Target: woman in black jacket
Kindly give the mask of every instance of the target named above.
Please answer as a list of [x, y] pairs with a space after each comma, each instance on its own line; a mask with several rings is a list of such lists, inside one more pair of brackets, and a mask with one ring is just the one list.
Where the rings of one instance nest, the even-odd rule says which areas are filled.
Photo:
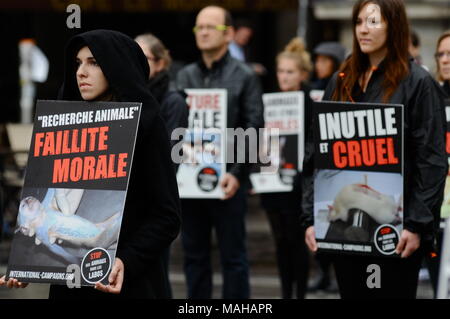
[[[405, 109], [404, 218], [404, 226], [396, 251], [402, 258], [384, 258], [380, 257], [336, 255], [332, 257], [342, 298], [415, 298], [416, 294], [418, 275], [422, 258], [430, 249], [443, 196], [443, 189], [448, 166], [445, 151], [445, 117], [441, 92], [437, 84], [428, 73], [409, 59], [408, 48], [409, 30], [405, 7], [402, 0], [359, 0], [354, 6], [352, 19], [354, 30], [353, 53], [329, 83], [323, 100], [403, 104]], [[313, 144], [310, 140], [306, 148], [305, 165], [306, 184], [303, 221], [307, 228], [305, 238], [308, 247], [313, 251], [317, 250], [312, 214], [313, 198]], [[374, 264], [380, 267], [381, 288], [372, 290], [367, 285], [369, 266]]]
[[[88, 287], [73, 289], [63, 286], [51, 285], [49, 299], [68, 298], [73, 299], [80, 298], [165, 298], [169, 296], [163, 260], [163, 253], [178, 234], [180, 226], [180, 209], [177, 186], [172, 162], [170, 157], [169, 140], [163, 121], [159, 114], [159, 105], [148, 91], [146, 84], [149, 68], [145, 57], [137, 43], [127, 36], [119, 32], [106, 30], [96, 30], [74, 36], [66, 46], [64, 82], [59, 93], [59, 99], [75, 101], [119, 101], [142, 102], [142, 108], [135, 148], [116, 257], [109, 279], [110, 285], [96, 284], [95, 289]], [[27, 285], [12, 279], [7, 283], [8, 287], [22, 287]]]
[[[290, 299], [294, 297], [301, 300], [305, 297], [309, 268], [309, 255], [304, 242], [304, 233], [301, 227], [298, 208], [301, 207], [301, 174], [297, 173], [293, 182], [293, 191], [286, 193], [273, 193], [261, 194], [261, 203], [267, 214], [275, 241], [278, 268], [281, 281], [282, 295], [282, 299]], [[299, 38], [294, 38], [278, 56], [276, 60], [277, 66], [277, 74], [278, 84], [282, 92], [303, 91], [305, 98], [305, 123], [310, 122], [311, 110], [312, 102], [309, 96], [309, 87], [303, 82], [304, 78], [302, 70], [310, 64], [309, 54], [305, 50], [304, 45]]]

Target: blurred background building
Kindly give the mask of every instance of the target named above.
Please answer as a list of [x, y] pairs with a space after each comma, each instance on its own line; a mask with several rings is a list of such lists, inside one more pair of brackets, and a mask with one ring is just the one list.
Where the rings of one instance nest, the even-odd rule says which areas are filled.
[[[198, 55], [192, 31], [197, 11], [208, 4], [222, 5], [231, 11], [235, 19], [245, 19], [252, 22], [255, 30], [247, 49], [247, 60], [260, 63], [266, 67], [267, 73], [262, 77], [265, 92], [276, 90], [274, 67], [274, 57], [292, 37], [298, 34], [305, 36], [309, 51], [322, 41], [341, 41], [347, 49], [351, 48], [351, 28], [350, 23], [351, 9], [355, 0], [210, 0], [1, 0], [0, 5], [0, 33], [2, 37], [2, 48], [0, 55], [4, 67], [0, 75], [0, 91], [2, 112], [0, 118], [0, 123], [20, 120], [18, 66], [19, 62], [18, 43], [22, 38], [33, 38], [51, 63], [47, 82], [37, 85], [37, 98], [50, 99], [55, 97], [62, 78], [63, 48], [68, 38], [73, 34], [99, 28], [107, 28], [121, 31], [133, 37], [141, 32], [152, 32], [165, 42], [176, 62], [175, 67], [197, 60]], [[405, 0], [412, 26], [417, 32], [422, 42], [422, 55], [424, 63], [434, 70], [433, 56], [437, 37], [444, 30], [450, 28], [450, 0]], [[81, 29], [69, 29], [66, 24], [67, 17], [71, 14], [65, 11], [70, 4], [78, 4], [81, 9]]]

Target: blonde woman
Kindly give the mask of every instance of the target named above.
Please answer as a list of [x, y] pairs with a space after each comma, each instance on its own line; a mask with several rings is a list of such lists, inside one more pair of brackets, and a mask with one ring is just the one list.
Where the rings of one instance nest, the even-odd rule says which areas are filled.
[[[309, 256], [304, 241], [304, 233], [302, 230], [299, 217], [299, 209], [301, 205], [300, 173], [294, 178], [294, 188], [292, 192], [286, 193], [275, 193], [261, 194], [261, 203], [267, 214], [275, 241], [277, 259], [282, 291], [282, 298], [287, 299], [295, 298], [302, 299], [305, 297], [309, 266], [308, 260]], [[312, 102], [309, 96], [309, 87], [305, 84], [306, 76], [306, 70], [310, 70], [311, 66], [310, 55], [305, 49], [303, 42], [300, 38], [294, 38], [289, 43], [278, 55], [276, 59], [278, 85], [281, 92], [303, 91], [305, 94], [305, 105], [306, 123], [310, 122], [310, 111]]]

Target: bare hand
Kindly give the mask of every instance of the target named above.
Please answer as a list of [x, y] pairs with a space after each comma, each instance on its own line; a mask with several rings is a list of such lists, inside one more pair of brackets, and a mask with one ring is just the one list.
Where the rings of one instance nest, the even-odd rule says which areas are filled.
[[112, 270], [109, 276], [109, 285], [104, 285], [99, 282], [98, 281], [95, 285], [95, 289], [99, 290], [106, 293], [119, 294], [121, 291], [122, 286], [124, 277], [124, 265], [120, 258], [115, 257], [115, 262], [112, 269]]
[[11, 278], [7, 281], [6, 280], [6, 276], [2, 276], [0, 279], [0, 286], [5, 286], [9, 288], [26, 288], [28, 285], [28, 283], [23, 283], [18, 281], [17, 279]]
[[223, 177], [222, 181], [221, 182], [221, 186], [224, 193], [224, 198], [223, 196], [222, 200], [227, 200], [233, 197], [240, 186], [240, 184], [237, 178], [233, 175], [229, 173], [226, 173]]
[[408, 257], [420, 247], [420, 235], [416, 233], [411, 232], [405, 229], [404, 229], [401, 234], [400, 240], [396, 248], [396, 252], [397, 254], [401, 254], [401, 258], [406, 258]]
[[316, 252], [318, 248], [317, 245], [317, 243], [315, 237], [315, 233], [314, 226], [311, 226], [307, 228], [305, 234], [305, 241], [308, 247], [312, 252]]

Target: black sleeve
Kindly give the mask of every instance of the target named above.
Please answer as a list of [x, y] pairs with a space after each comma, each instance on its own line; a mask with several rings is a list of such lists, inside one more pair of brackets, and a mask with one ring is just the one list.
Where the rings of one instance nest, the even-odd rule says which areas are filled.
[[[179, 232], [181, 222], [179, 197], [174, 168], [170, 156], [168, 136], [160, 115], [154, 122], [153, 126], [148, 133], [138, 136], [143, 139], [137, 141], [141, 145], [139, 152], [135, 152], [135, 158], [132, 165], [136, 165], [134, 175], [131, 176], [124, 216], [121, 231], [117, 255], [125, 264], [125, 280], [137, 278], [147, 272], [155, 262], [160, 262], [163, 253], [177, 236]], [[152, 146], [147, 143], [151, 137]]]
[[432, 239], [434, 224], [439, 221], [440, 209], [443, 198], [443, 192], [448, 169], [447, 156], [445, 150], [445, 139], [446, 129], [444, 101], [436, 82], [429, 76], [421, 80], [412, 96], [406, 109], [410, 131], [405, 144], [409, 148], [409, 154], [414, 157], [410, 160], [411, 169], [407, 176], [405, 195], [405, 205], [404, 228], [410, 231], [421, 234], [424, 240]]
[[184, 92], [185, 89], [190, 87], [189, 78], [189, 73], [187, 69], [186, 68], [188, 67], [185, 67], [177, 73], [175, 84], [177, 90], [181, 92]]
[[175, 140], [172, 140], [171, 137], [172, 132], [177, 128], [187, 128], [188, 124], [188, 113], [189, 111], [185, 99], [178, 93], [174, 91], [168, 93], [162, 104], [162, 116], [166, 125], [170, 141], [172, 146], [179, 141]]
[[305, 148], [305, 154], [303, 162], [303, 169], [301, 181], [302, 181], [302, 211], [300, 216], [301, 224], [305, 229], [314, 224], [313, 206], [314, 196], [314, 186], [313, 182], [314, 168], [314, 145], [312, 139], [312, 134], [309, 134], [310, 138], [306, 139]]
[[[252, 72], [247, 78], [244, 84], [244, 89], [241, 98], [241, 107], [240, 112], [242, 112], [243, 123], [244, 129], [253, 128], [257, 129], [257, 136], [258, 134], [258, 129], [264, 127], [264, 123], [263, 106], [261, 85], [256, 75]], [[246, 183], [249, 175], [251, 165], [254, 165], [249, 162], [249, 144], [247, 139], [246, 142], [246, 152], [245, 150], [246, 158], [246, 163], [235, 163], [230, 167], [229, 172], [239, 179], [241, 183]], [[251, 150], [256, 152], [258, 150]]]
[[[314, 102], [310, 101], [310, 110], [304, 113], [308, 115], [305, 119], [305, 131], [307, 132], [305, 135], [305, 151], [303, 163], [302, 182], [302, 211], [300, 218], [302, 225], [305, 229], [314, 224], [314, 216], [313, 212], [314, 198], [314, 155], [313, 125], [314, 122], [313, 115]], [[331, 100], [331, 97], [335, 89], [335, 85], [337, 77], [337, 73], [335, 73], [329, 82], [324, 95], [323, 100]]]

